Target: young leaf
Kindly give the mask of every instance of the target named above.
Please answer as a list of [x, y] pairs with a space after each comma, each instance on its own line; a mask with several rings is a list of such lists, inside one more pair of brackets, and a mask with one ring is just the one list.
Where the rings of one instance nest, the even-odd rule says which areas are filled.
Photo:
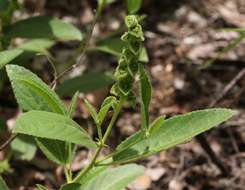
[[6, 37], [12, 38], [16, 37], [27, 38], [44, 38], [58, 40], [82, 40], [82, 35], [80, 31], [77, 28], [70, 24], [64, 22], [56, 18], [54, 18], [46, 16], [36, 16], [34, 17], [28, 18], [24, 20], [19, 21], [13, 24], [8, 27], [7, 28], [5, 32]]
[[140, 64], [140, 89], [141, 107], [141, 127], [144, 131], [145, 130], [148, 128], [149, 124], [149, 106], [151, 98], [152, 93], [152, 89], [150, 81], [148, 76], [142, 64]]
[[24, 50], [16, 49], [11, 49], [13, 50], [9, 50], [1, 51], [0, 54], [0, 69], [1, 69], [7, 64], [17, 57], [24, 52], [22, 51]]
[[61, 96], [68, 96], [73, 95], [76, 91], [87, 93], [85, 92], [89, 92], [103, 88], [104, 88], [112, 84], [113, 84], [114, 80], [113, 76], [111, 74], [105, 73], [87, 73], [89, 74], [84, 74], [84, 75], [72, 78], [65, 81], [57, 88], [57, 93]]
[[38, 184], [36, 185], [38, 189], [39, 190], [49, 190], [47, 188], [42, 185]]
[[95, 122], [97, 125], [98, 123], [98, 116], [96, 111], [92, 104], [86, 99], [84, 99], [84, 100], [86, 107], [88, 110], [91, 116]]
[[3, 190], [9, 190], [9, 189], [2, 177], [0, 175], [0, 189]]
[[134, 14], [141, 8], [142, 0], [127, 0], [127, 4], [128, 10], [130, 14]]
[[183, 143], [187, 140], [192, 138], [197, 135], [213, 127], [214, 127], [227, 120], [234, 115], [234, 111], [227, 109], [217, 108], [219, 109], [209, 109], [191, 112], [186, 114], [173, 117], [164, 121], [160, 121], [155, 123], [150, 129], [150, 133], [147, 138], [143, 138], [135, 144], [131, 142], [141, 137], [139, 132], [130, 137], [120, 145], [119, 145], [117, 149], [116, 154], [114, 154], [113, 159], [116, 162], [126, 162], [139, 159], [143, 157], [151, 155], [164, 150], [168, 149], [177, 145]]
[[98, 120], [99, 126], [101, 126], [108, 112], [111, 107], [115, 108], [115, 106], [117, 103], [117, 101], [115, 97], [111, 96], [110, 96], [106, 98], [103, 102], [101, 106], [100, 110], [98, 114]]
[[11, 144], [11, 149], [13, 150], [14, 156], [18, 159], [24, 160], [28, 160], [28, 161], [34, 158], [37, 148], [35, 144], [35, 143], [34, 139], [29, 136], [23, 135], [18, 135]]
[[79, 92], [76, 92], [73, 97], [71, 101], [71, 102], [68, 113], [69, 113], [70, 117], [74, 117], [73, 116], [75, 112], [77, 107], [78, 101]]
[[21, 108], [27, 111], [30, 110], [41, 110], [50, 111], [62, 114], [66, 114], [66, 109], [61, 101], [57, 95], [40, 79], [34, 74], [31, 72], [20, 66], [14, 65], [8, 65], [7, 67], [6, 65], [7, 71], [7, 73], [10, 79], [14, 93], [18, 103]]
[[42, 111], [31, 111], [21, 115], [17, 120], [14, 130], [15, 133], [19, 133], [33, 136], [38, 137], [50, 139], [63, 141], [71, 143], [83, 145], [90, 148], [95, 148], [96, 144], [92, 141], [86, 131], [81, 128], [78, 124], [69, 118], [69, 117], [54, 113]]

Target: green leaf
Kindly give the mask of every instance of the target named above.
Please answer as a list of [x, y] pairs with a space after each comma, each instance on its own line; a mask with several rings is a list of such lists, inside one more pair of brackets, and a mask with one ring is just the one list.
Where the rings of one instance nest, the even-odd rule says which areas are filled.
[[[61, 101], [57, 95], [40, 79], [36, 75], [22, 67], [15, 65], [7, 65], [7, 72], [9, 77], [18, 103], [21, 108], [28, 111], [31, 110], [40, 110], [49, 111], [66, 115], [67, 113], [66, 109]], [[56, 156], [55, 163], [59, 159], [61, 164], [65, 160], [69, 160], [70, 155], [66, 148], [68, 144], [64, 142], [58, 143], [55, 140], [53, 143], [55, 146], [56, 150], [54, 151], [52, 146], [46, 146], [48, 144], [52, 144], [51, 140], [43, 139], [36, 139], [38, 142], [39, 147], [40, 145], [41, 150], [45, 150], [44, 154], [51, 152], [53, 156]], [[56, 152], [63, 152], [67, 151], [61, 158], [59, 154], [55, 155]], [[51, 158], [50, 154], [45, 155], [49, 158]], [[42, 148], [46, 147], [46, 149]]]
[[[127, 150], [134, 145], [135, 145], [140, 142], [146, 139], [145, 131], [139, 130], [141, 131], [136, 132], [136, 133], [129, 137], [125, 140], [116, 148], [116, 152], [114, 154], [116, 155], [124, 150]], [[161, 117], [159, 117], [150, 125], [150, 129], [156, 129], [161, 127], [165, 121], [165, 117], [159, 116]]]
[[116, 168], [111, 168], [106, 170], [102, 172], [91, 180], [87, 184], [83, 185], [81, 189], [79, 190], [98, 190], [98, 186], [100, 190], [121, 190], [126, 187], [126, 186], [144, 173], [144, 168], [135, 164], [130, 164], [128, 165], [120, 166]]
[[1, 51], [0, 54], [0, 69], [1, 69], [7, 64], [17, 57], [24, 52], [22, 51], [24, 50], [16, 49], [11, 49], [13, 50], [9, 50]]
[[25, 160], [29, 161], [33, 159], [35, 155], [37, 148], [35, 144], [35, 143], [34, 139], [29, 136], [23, 135], [18, 135], [11, 144], [11, 149], [13, 150], [14, 156], [18, 159]]
[[9, 189], [2, 177], [0, 175], [0, 189], [3, 190], [9, 190]]
[[7, 68], [7, 73], [10, 79], [15, 96], [20, 107], [25, 110], [41, 110], [50, 111], [62, 114], [66, 114], [66, 109], [61, 101], [57, 95], [40, 79], [33, 73], [20, 66], [14, 65], [9, 65], [5, 68]]
[[142, 130], [146, 130], [148, 128], [149, 124], [149, 107], [152, 93], [152, 89], [150, 80], [142, 64], [140, 64], [140, 86], [141, 110], [141, 126]]
[[70, 184], [61, 185], [63, 186], [59, 189], [62, 190], [82, 190], [81, 185], [82, 184], [76, 183], [68, 183]]
[[57, 93], [62, 96], [68, 96], [72, 95], [77, 91], [85, 93], [100, 89], [106, 87], [110, 85], [114, 82], [114, 79], [112, 75], [111, 74], [101, 73], [88, 73], [90, 74], [85, 74], [81, 76], [72, 78], [65, 81], [57, 88]]
[[42, 111], [31, 111], [21, 115], [17, 120], [14, 130], [15, 133], [19, 133], [33, 136], [38, 137], [50, 139], [63, 141], [71, 143], [83, 145], [90, 148], [95, 148], [96, 145], [91, 139], [84, 129], [83, 129], [75, 122], [69, 118], [70, 117], [54, 113]]
[[100, 188], [98, 189], [103, 190], [121, 190], [124, 188], [131, 182], [136, 178], [141, 175], [143, 175], [144, 169], [142, 166], [139, 166], [135, 164], [128, 164], [130, 165], [126, 165], [115, 168], [111, 168], [109, 169], [105, 166], [96, 167], [89, 171], [89, 173], [85, 175], [82, 179], [79, 180], [74, 183], [64, 185], [60, 190], [97, 190], [99, 186]]
[[[49, 160], [51, 160], [56, 163], [60, 165], [65, 165], [71, 162], [72, 158], [73, 155], [70, 155], [69, 152], [69, 148], [70, 144], [68, 143], [64, 143], [63, 141], [57, 140], [52, 140], [48, 139], [38, 138], [36, 141], [39, 147]], [[60, 148], [60, 147], [64, 147], [65, 148]]]
[[126, 44], [126, 43], [119, 38], [108, 38], [101, 40], [96, 43], [96, 47], [93, 49], [96, 50], [100, 51], [114, 55], [119, 57], [121, 54], [121, 52], [123, 48]]
[[141, 8], [142, 0], [127, 0], [127, 3], [128, 11], [130, 14], [134, 14]]
[[54, 43], [54, 41], [46, 39], [33, 39], [35, 40], [31, 40], [23, 44], [22, 44], [15, 49], [7, 50], [0, 52], [0, 69], [4, 67], [7, 64], [11, 62], [15, 61], [16, 58], [20, 58], [21, 57], [23, 53], [31, 52], [40, 53], [46, 53], [46, 50], [51, 47]]
[[38, 189], [39, 190], [49, 190], [47, 188], [42, 185], [38, 184], [36, 185]]
[[90, 182], [90, 181], [94, 179], [101, 173], [105, 171], [108, 167], [109, 166], [97, 166], [99, 167], [95, 167], [91, 169], [88, 173], [83, 176], [81, 176], [83, 177], [77, 180], [77, 181], [80, 185], [84, 186]]
[[43, 53], [48, 49], [53, 46], [55, 42], [51, 40], [47, 39], [35, 39], [28, 41], [20, 45], [20, 46], [17, 48], [25, 51], [34, 52], [38, 52]]
[[84, 100], [86, 107], [88, 110], [91, 116], [97, 125], [98, 121], [98, 116], [96, 111], [93, 105], [86, 99], [84, 99]]
[[[102, 52], [110, 54], [115, 56], [120, 57], [123, 47], [127, 44], [119, 38], [107, 38], [102, 40], [101, 40], [96, 43], [96, 47], [95, 47], [89, 50], [98, 51], [102, 51]], [[146, 49], [147, 48], [142, 48], [142, 49], [139, 56], [139, 61], [144, 62], [144, 63], [149, 61], [148, 55]]]
[[77, 107], [78, 101], [79, 92], [76, 92], [73, 97], [71, 101], [71, 102], [68, 113], [69, 113], [70, 117], [72, 118], [75, 112]]
[[101, 126], [107, 114], [111, 107], [115, 108], [115, 106], [117, 103], [117, 101], [115, 97], [111, 96], [107, 97], [103, 102], [102, 105], [98, 114], [98, 122], [99, 126]]
[[13, 24], [8, 27], [7, 28], [5, 32], [5, 36], [11, 38], [17, 37], [26, 38], [45, 38], [57, 40], [82, 40], [82, 35], [80, 31], [75, 27], [72, 25], [68, 23], [66, 23], [56, 18], [54, 18], [46, 16], [37, 16], [29, 18], [19, 21]]
[[[139, 132], [130, 137], [120, 145], [118, 147], [116, 153], [113, 157], [114, 162], [118, 162], [118, 163], [131, 161], [139, 159], [143, 157], [149, 156], [158, 152], [168, 149], [177, 145], [183, 143], [197, 135], [213, 127], [214, 127], [227, 120], [234, 115], [234, 111], [227, 109], [218, 108], [216, 109], [209, 109], [191, 112], [186, 114], [173, 117], [164, 121], [164, 122], [160, 120], [153, 125], [150, 129], [149, 135], [147, 138], [142, 135], [142, 131]], [[132, 142], [137, 141], [137, 144]]]

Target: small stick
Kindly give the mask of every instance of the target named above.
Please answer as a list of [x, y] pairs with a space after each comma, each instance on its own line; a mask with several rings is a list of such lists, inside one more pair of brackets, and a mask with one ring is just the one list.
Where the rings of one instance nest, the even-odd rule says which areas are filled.
[[7, 147], [17, 136], [17, 134], [12, 134], [11, 137], [0, 146], [0, 151], [1, 151]]
[[226, 85], [222, 92], [218, 94], [218, 95], [209, 105], [209, 107], [213, 107], [215, 105], [230, 91], [234, 86], [245, 74], [245, 66], [230, 82]]

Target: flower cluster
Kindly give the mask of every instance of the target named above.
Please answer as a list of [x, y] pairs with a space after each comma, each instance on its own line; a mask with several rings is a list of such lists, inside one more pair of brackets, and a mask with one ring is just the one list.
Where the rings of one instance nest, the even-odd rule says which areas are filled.
[[138, 17], [134, 15], [130, 15], [125, 18], [125, 23], [127, 27], [128, 31], [123, 34], [121, 38], [125, 43], [126, 44], [122, 51], [122, 53], [118, 63], [118, 66], [114, 75], [116, 79], [116, 83], [112, 86], [111, 93], [115, 95], [120, 97], [123, 96], [128, 98], [129, 99], [133, 97], [134, 97], [134, 95], [132, 89], [133, 84], [135, 79], [135, 75], [136, 75], [139, 69], [139, 57], [143, 46], [144, 36], [141, 25], [139, 23]]

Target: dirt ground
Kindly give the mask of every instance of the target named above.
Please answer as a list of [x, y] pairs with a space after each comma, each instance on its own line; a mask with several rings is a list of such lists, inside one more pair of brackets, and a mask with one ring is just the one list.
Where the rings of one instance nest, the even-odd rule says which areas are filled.
[[[239, 36], [234, 32], [224, 32], [221, 28], [245, 28], [245, 0], [146, 0], [139, 14], [145, 14], [144, 26], [146, 41], [146, 46], [150, 59], [146, 66], [152, 79], [153, 90], [153, 96], [150, 109], [150, 117], [154, 118], [160, 115], [170, 116], [198, 109], [210, 107], [225, 107], [234, 109], [238, 111], [238, 115], [221, 126], [206, 133], [205, 138], [221, 163], [227, 169], [226, 174], [220, 170], [200, 144], [198, 140], [194, 139], [187, 143], [167, 151], [158, 154], [138, 162], [146, 167], [145, 175], [139, 178], [127, 188], [131, 190], [141, 190], [145, 189], [156, 190], [245, 190], [245, 52], [245, 44], [244, 40], [235, 48], [221, 56], [212, 64], [201, 70], [208, 60], [217, 57], [218, 52]], [[34, 189], [36, 182], [55, 188], [65, 180], [61, 169], [45, 159], [41, 152], [38, 152], [34, 160], [27, 162], [16, 160], [10, 161], [12, 172], [3, 175], [12, 189], [25, 190]], [[21, 11], [21, 17], [36, 14], [45, 14], [59, 17], [76, 25], [85, 33], [93, 18], [93, 10], [96, 5], [95, 1], [84, 0], [80, 1], [64, 0], [60, 1], [32, 0], [25, 0], [25, 11]], [[95, 28], [91, 46], [96, 39], [108, 36], [120, 26], [125, 15], [125, 7], [121, 1], [117, 1], [106, 8]], [[139, 129], [140, 125], [139, 106], [134, 109], [125, 107], [112, 134], [109, 144], [112, 150], [122, 140]], [[92, 71], [102, 71], [111, 70], [116, 67], [116, 58], [106, 54], [95, 52], [87, 53], [86, 61], [82, 67], [74, 71], [71, 75], [81, 70]], [[8, 119], [8, 126], [15, 120], [17, 109], [9, 84], [0, 94], [0, 111], [3, 116]], [[65, 56], [71, 55], [78, 46], [73, 43], [55, 45], [52, 49], [52, 53], [60, 60]], [[39, 58], [33, 60], [33, 66], [43, 77], [47, 82], [53, 77], [47, 62]], [[73, 170], [77, 171], [85, 165], [93, 154], [86, 149], [80, 148], [73, 164]], [[92, 122], [81, 100], [76, 116], [76, 120], [88, 128], [92, 134]], [[108, 89], [103, 89], [85, 95], [98, 107], [103, 99], [108, 93]], [[0, 153], [0, 157], [4, 158], [6, 150]], [[66, 97], [64, 101], [70, 102], [70, 98]], [[104, 155], [111, 150], [106, 149]], [[63, 69], [61, 62], [59, 69]], [[231, 87], [227, 91], [223, 90]]]

